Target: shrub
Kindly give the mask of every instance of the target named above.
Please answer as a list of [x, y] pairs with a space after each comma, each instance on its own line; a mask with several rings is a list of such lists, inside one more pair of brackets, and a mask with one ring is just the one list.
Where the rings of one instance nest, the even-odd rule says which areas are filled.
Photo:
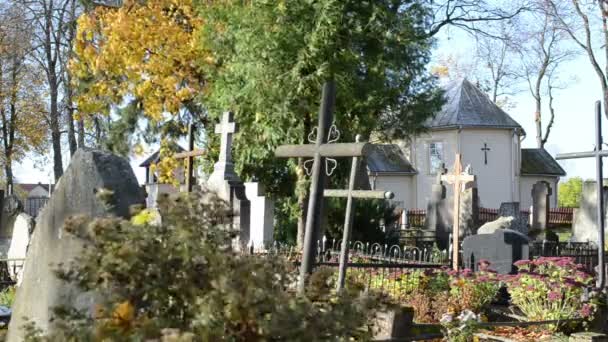
[[12, 286], [5, 288], [1, 293], [0, 291], [0, 305], [2, 306], [9, 307], [9, 309], [13, 305], [15, 297], [16, 291], [16, 287]]
[[[573, 258], [563, 257], [542, 257], [533, 261], [527, 260], [518, 261], [514, 264], [519, 268], [519, 273], [512, 276], [505, 277], [512, 303], [517, 306], [528, 320], [533, 321], [574, 319], [581, 318], [591, 320], [598, 304], [586, 293], [586, 289], [593, 285], [593, 277], [582, 271], [582, 266], [575, 264]], [[559, 325], [556, 325], [552, 328], [557, 329]]]
[[468, 310], [478, 313], [495, 298], [500, 288], [500, 282], [497, 276], [494, 272], [487, 270], [481, 270], [477, 272], [472, 272], [469, 268], [460, 272], [452, 271], [449, 272], [450, 280], [450, 295], [449, 300], [451, 308], [456, 312], [461, 312]]
[[[66, 229], [86, 241], [85, 253], [66, 269], [57, 272], [61, 278], [77, 285], [83, 290], [99, 292], [103, 301], [99, 302], [94, 318], [62, 307], [56, 309], [57, 334], [43, 338], [53, 340], [169, 340], [218, 341], [222, 340], [239, 341], [283, 340], [296, 341], [364, 339], [369, 332], [366, 326], [369, 316], [373, 313], [366, 298], [353, 298], [347, 295], [317, 296], [324, 291], [311, 291], [317, 300], [295, 294], [292, 290], [296, 280], [287, 263], [278, 256], [264, 257], [243, 255], [233, 248], [234, 232], [221, 221], [227, 214], [225, 204], [217, 200], [209, 200], [199, 194], [182, 194], [159, 201], [162, 223], [155, 224], [145, 219], [128, 221], [117, 218], [99, 218], [91, 221], [83, 218], [74, 218], [66, 225]], [[322, 273], [310, 282], [322, 286], [327, 283], [327, 276]], [[30, 329], [32, 339], [39, 337], [35, 329]]]

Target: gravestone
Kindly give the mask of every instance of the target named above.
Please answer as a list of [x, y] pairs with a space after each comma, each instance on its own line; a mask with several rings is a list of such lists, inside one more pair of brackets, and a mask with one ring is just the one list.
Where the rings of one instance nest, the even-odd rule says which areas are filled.
[[266, 197], [263, 185], [257, 182], [250, 182], [245, 183], [246, 195], [250, 202], [251, 217], [250, 222], [250, 241], [253, 245], [254, 249], [263, 249], [273, 243], [274, 229], [274, 201], [271, 199]]
[[[23, 326], [27, 318], [32, 321], [44, 332], [53, 331], [52, 308], [60, 306], [65, 306], [92, 314], [95, 304], [95, 295], [91, 293], [84, 293], [74, 286], [58, 279], [54, 271], [58, 264], [67, 265], [82, 252], [83, 241], [63, 230], [64, 222], [73, 215], [86, 215], [92, 217], [102, 217], [111, 214], [127, 218], [132, 205], [145, 203], [136, 178], [129, 163], [126, 159], [101, 151], [86, 149], [79, 149], [72, 158], [69, 166], [58, 182], [49, 201], [37, 218], [36, 227], [32, 236], [26, 259], [22, 283], [17, 292], [9, 327], [7, 341], [22, 341], [24, 336]], [[95, 194], [103, 188], [113, 192], [111, 199], [111, 207], [106, 206]]]
[[436, 235], [438, 248], [442, 250], [447, 249], [449, 245], [449, 234], [451, 233], [451, 229], [446, 222], [448, 215], [446, 211], [446, 188], [441, 181], [439, 175], [437, 181], [433, 186], [432, 184], [430, 199], [427, 205], [427, 209], [425, 225], [426, 230], [434, 231]]
[[[30, 237], [33, 232], [34, 226], [34, 221], [32, 217], [25, 213], [20, 213], [16, 218], [13, 226], [10, 244], [7, 255], [7, 259], [25, 259], [30, 240]], [[8, 261], [8, 265], [9, 274], [13, 280], [17, 282], [17, 286], [21, 284], [23, 269], [23, 261]]]
[[[596, 183], [595, 181], [585, 181], [583, 183], [580, 203], [579, 207], [575, 212], [573, 221], [573, 240], [577, 242], [585, 242], [590, 241], [598, 244], [597, 206]], [[604, 203], [604, 212], [608, 212], [608, 187], [604, 187], [603, 191]], [[603, 184], [607, 184], [605, 179]]]
[[247, 198], [244, 184], [236, 173], [232, 157], [232, 144], [233, 134], [237, 132], [238, 128], [234, 120], [234, 114], [231, 112], [225, 112], [222, 117], [221, 122], [215, 126], [215, 133], [220, 134], [221, 138], [220, 153], [218, 161], [214, 165], [214, 170], [204, 186], [209, 190], [217, 193], [218, 197], [226, 201], [229, 205], [233, 214], [232, 220], [233, 228], [240, 230], [239, 239], [241, 243], [248, 243], [250, 239], [250, 224], [251, 206], [250, 202]]
[[505, 202], [501, 204], [498, 213], [499, 217], [512, 217], [511, 225], [507, 228], [509, 229], [521, 232], [522, 234], [527, 235], [529, 231], [528, 225], [528, 221], [526, 217], [522, 215], [519, 202]]
[[[479, 204], [478, 191], [475, 186], [471, 186], [464, 191], [461, 195], [460, 204], [460, 227], [459, 231], [461, 241], [464, 237], [476, 234], [479, 226]], [[474, 184], [473, 182], [468, 184]]]
[[510, 274], [515, 273], [516, 269], [513, 263], [520, 260], [524, 260], [529, 258], [529, 250], [528, 239], [520, 233], [515, 231], [504, 229], [500, 229], [491, 234], [482, 234], [470, 236], [464, 239], [462, 248], [465, 268], [469, 268], [474, 270], [478, 270], [478, 262], [481, 260], [486, 260], [490, 262], [490, 268], [501, 274]]
[[535, 230], [545, 231], [548, 226], [549, 207], [550, 205], [549, 198], [552, 193], [552, 190], [548, 182], [544, 181], [539, 181], [534, 184], [531, 192], [533, 205], [532, 218], [532, 223], [531, 228]]
[[2, 212], [0, 218], [0, 258], [6, 258], [9, 249], [16, 220], [19, 214], [23, 213], [24, 207], [20, 199], [14, 195], [10, 195], [3, 198], [2, 204]]

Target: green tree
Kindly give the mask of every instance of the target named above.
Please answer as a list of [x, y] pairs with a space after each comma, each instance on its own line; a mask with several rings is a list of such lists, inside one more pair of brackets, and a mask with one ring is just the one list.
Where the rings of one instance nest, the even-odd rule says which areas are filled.
[[[423, 1], [385, 0], [381, 1], [331, 0], [317, 1], [286, 0], [282, 1], [226, 1], [213, 3], [199, 2], [199, 10], [205, 21], [200, 45], [208, 50], [215, 63], [201, 63], [211, 82], [203, 100], [212, 117], [228, 109], [235, 111], [241, 130], [235, 140], [235, 159], [241, 175], [245, 178], [257, 177], [280, 197], [296, 196], [300, 214], [305, 211], [308, 186], [301, 160], [277, 160], [272, 151], [280, 144], [308, 142], [308, 135], [316, 124], [321, 89], [324, 81], [334, 78], [337, 84], [335, 120], [344, 141], [353, 141], [356, 133], [369, 136], [374, 132], [385, 138], [400, 138], [422, 130], [424, 121], [439, 109], [441, 102], [440, 92], [436, 89], [434, 79], [426, 69], [433, 41], [427, 34], [430, 12]], [[303, 217], [302, 213], [298, 221], [298, 239], [303, 236]], [[344, 177], [336, 176], [331, 179], [338, 187], [344, 187]], [[212, 137], [209, 141], [212, 151], [218, 142]]]
[[578, 208], [581, 200], [583, 180], [579, 177], [573, 177], [567, 181], [559, 184], [558, 193], [558, 207], [567, 207]]

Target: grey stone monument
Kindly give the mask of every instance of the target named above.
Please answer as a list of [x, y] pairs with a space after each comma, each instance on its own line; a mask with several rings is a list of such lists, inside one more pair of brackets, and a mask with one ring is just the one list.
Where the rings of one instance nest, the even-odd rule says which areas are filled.
[[520, 206], [520, 202], [505, 202], [500, 205], [498, 216], [501, 217], [513, 217], [509, 229], [521, 232], [522, 234], [527, 235], [529, 231], [528, 219], [521, 213]]
[[462, 248], [465, 268], [477, 270], [479, 261], [486, 260], [490, 262], [490, 268], [500, 274], [510, 274], [515, 273], [516, 269], [513, 263], [519, 260], [524, 260], [529, 258], [529, 250], [528, 239], [520, 233], [515, 231], [509, 230], [499, 229], [491, 234], [482, 234], [470, 236], [464, 239]]
[[468, 183], [472, 185], [461, 194], [460, 207], [460, 227], [459, 231], [461, 241], [464, 237], [476, 234], [479, 226], [479, 202], [478, 191], [474, 183]]
[[232, 146], [233, 134], [237, 132], [238, 128], [234, 120], [234, 114], [231, 112], [224, 112], [220, 124], [215, 125], [215, 133], [221, 134], [221, 140], [219, 160], [214, 165], [214, 169], [206, 184], [207, 189], [216, 192], [218, 197], [226, 201], [229, 205], [233, 214], [232, 223], [234, 228], [240, 231], [239, 238], [240, 242], [247, 244], [250, 240], [250, 223], [251, 205], [246, 196], [246, 190], [244, 184], [235, 172], [234, 165], [232, 158]]
[[440, 249], [447, 249], [449, 245], [449, 236], [451, 230], [446, 221], [448, 217], [446, 210], [446, 187], [440, 179], [440, 175], [438, 175], [436, 183], [432, 185], [430, 199], [427, 205], [427, 209], [425, 225], [426, 229], [435, 232], [437, 239], [437, 244]]
[[[74, 286], [59, 280], [54, 272], [55, 267], [60, 264], [67, 265], [82, 252], [83, 241], [65, 232], [63, 227], [65, 220], [74, 215], [87, 215], [91, 217], [103, 217], [110, 213], [123, 217], [128, 217], [130, 205], [145, 203], [136, 178], [129, 163], [126, 159], [101, 151], [84, 149], [79, 149], [73, 157], [69, 166], [59, 181], [49, 201], [38, 217], [35, 229], [31, 239], [24, 270], [22, 283], [17, 292], [6, 341], [22, 341], [24, 337], [23, 326], [26, 318], [32, 321], [44, 332], [52, 331], [53, 325], [51, 319], [53, 307], [66, 306], [92, 314], [95, 302], [95, 295], [91, 293], [84, 293]], [[96, 192], [102, 188], [113, 192], [110, 209], [97, 197]]]
[[263, 185], [257, 182], [250, 182], [245, 183], [246, 195], [250, 202], [251, 208], [250, 231], [250, 242], [255, 250], [265, 250], [266, 247], [271, 245], [274, 240], [274, 200], [266, 196]]
[[544, 181], [539, 181], [533, 185], [531, 193], [532, 197], [533, 206], [532, 215], [532, 224], [531, 228], [535, 230], [539, 230], [544, 231], [547, 229], [548, 225], [549, 205], [550, 206], [549, 198], [552, 193], [552, 190], [548, 182]]
[[[585, 181], [583, 184], [580, 204], [579, 208], [575, 210], [573, 221], [573, 240], [577, 242], [585, 242], [590, 241], [598, 244], [597, 206], [597, 200], [596, 181]], [[604, 212], [608, 212], [608, 187], [603, 187], [604, 208]], [[605, 179], [604, 184], [607, 184]]]

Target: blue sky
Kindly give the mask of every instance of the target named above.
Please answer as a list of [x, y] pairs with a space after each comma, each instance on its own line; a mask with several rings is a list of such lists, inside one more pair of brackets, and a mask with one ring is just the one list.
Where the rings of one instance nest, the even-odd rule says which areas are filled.
[[[569, 84], [555, 96], [556, 119], [546, 149], [553, 155], [562, 152], [575, 152], [592, 150], [594, 146], [594, 102], [600, 100], [602, 95], [599, 81], [588, 61], [586, 55], [582, 55], [563, 65], [561, 70], [566, 80], [573, 75], [577, 79]], [[528, 91], [524, 91], [513, 97], [516, 105], [513, 109], [509, 110], [509, 114], [525, 128], [527, 136], [521, 147], [535, 147], [534, 104]], [[444, 34], [438, 39], [437, 46], [433, 54], [434, 58], [451, 54], [466, 60], [472, 56], [467, 55], [474, 51], [471, 38], [462, 32], [457, 31]], [[26, 160], [16, 166], [14, 172], [18, 182], [25, 183], [49, 182], [52, 177], [52, 166], [49, 160], [41, 169], [35, 168], [33, 160]], [[595, 164], [592, 159], [580, 159], [572, 161], [559, 161], [568, 173], [568, 177], [579, 176], [586, 179], [595, 177]], [[144, 171], [137, 166], [146, 156], [132, 158], [132, 165], [140, 182], [144, 182]], [[608, 142], [608, 121], [605, 117], [603, 131]], [[64, 158], [64, 165], [67, 165], [69, 156]], [[147, 152], [153, 152], [150, 147]], [[605, 168], [605, 175], [608, 169]]]

